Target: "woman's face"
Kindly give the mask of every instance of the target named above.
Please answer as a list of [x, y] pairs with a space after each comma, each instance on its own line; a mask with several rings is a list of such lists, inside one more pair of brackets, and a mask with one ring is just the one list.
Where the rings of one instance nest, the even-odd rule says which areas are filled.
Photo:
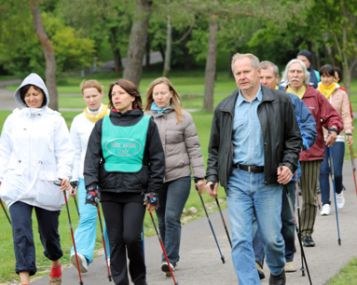
[[114, 85], [111, 92], [112, 99], [112, 103], [115, 109], [120, 112], [123, 113], [128, 112], [126, 111], [132, 110], [132, 105], [136, 98], [132, 96], [126, 92], [123, 88], [118, 85]]
[[321, 76], [321, 83], [326, 86], [328, 86], [335, 82], [336, 82], [335, 77], [328, 74], [324, 74], [322, 75]]
[[25, 104], [30, 108], [41, 108], [44, 101], [44, 95], [40, 90], [36, 90], [32, 85], [27, 91], [24, 97]]
[[172, 92], [170, 90], [168, 85], [164, 83], [160, 83], [160, 84], [155, 85], [153, 89], [153, 100], [158, 107], [161, 108], [169, 107], [172, 96]]
[[100, 108], [103, 97], [103, 94], [99, 92], [96, 88], [92, 87], [88, 87], [90, 88], [85, 88], [83, 91], [83, 98], [87, 106], [90, 110], [97, 110]]

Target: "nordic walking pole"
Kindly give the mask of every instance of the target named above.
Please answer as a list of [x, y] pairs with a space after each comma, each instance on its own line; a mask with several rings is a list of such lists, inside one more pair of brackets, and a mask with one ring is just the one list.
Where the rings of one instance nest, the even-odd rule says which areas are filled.
[[98, 216], [100, 226], [101, 236], [103, 247], [104, 249], [105, 261], [107, 269], [109, 283], [110, 281], [111, 283], [112, 279], [110, 268], [108, 262], [107, 250], [105, 241], [104, 236], [103, 224], [102, 223], [100, 207], [98, 202], [97, 200], [97, 205], [96, 205]]
[[330, 171], [333, 189], [334, 197], [334, 204], [336, 215], [336, 225], [337, 229], [338, 245], [341, 245], [341, 240], [339, 222], [339, 217], [337, 204], [336, 197], [336, 188], [335, 183], [334, 166], [332, 156], [332, 151], [329, 147], [327, 150], [328, 154], [328, 158], [330, 167]]
[[211, 231], [213, 236], [218, 250], [220, 255], [221, 260], [223, 264], [225, 263], [225, 259], [220, 248], [213, 226], [210, 219], [204, 202], [200, 192], [199, 192], [197, 188], [196, 189], [198, 194], [203, 208], [209, 224], [210, 228]]
[[[297, 233], [300, 247], [302, 248], [301, 237], [301, 220], [300, 207], [298, 189], [298, 182], [295, 182], [295, 192], [297, 204], [297, 210], [298, 222]], [[304, 259], [304, 251], [302, 250], [300, 251], [301, 255], [301, 266], [302, 276], [305, 276]]]
[[[62, 191], [64, 196], [64, 199], [66, 207], [68, 218], [70, 229], [72, 241], [73, 247], [74, 249], [76, 262], [78, 274], [79, 276], [79, 281], [80, 285], [83, 285], [82, 277], [81, 275], [79, 263], [78, 257], [75, 240], [74, 237], [72, 223], [70, 215], [70, 213], [68, 205], [68, 201], [66, 191]], [[55, 181], [54, 182], [55, 185], [60, 186], [61, 184], [61, 179], [59, 179]]]
[[351, 161], [352, 170], [353, 178], [355, 188], [356, 196], [357, 194], [357, 189], [356, 172], [356, 167], [354, 161], [354, 154], [352, 144], [349, 144], [350, 157]]
[[[290, 200], [288, 193], [288, 188], [286, 188], [287, 190], [285, 192], [289, 207], [291, 214], [294, 218], [294, 222], [296, 230], [298, 237], [299, 244], [301, 253], [302, 261], [302, 265], [305, 264], [308, 277], [309, 281], [309, 284], [312, 285], [312, 282], [310, 273], [306, 258], [306, 257], [302, 243], [301, 238], [301, 233], [297, 224], [296, 221], [294, 209], [291, 201]], [[304, 274], [303, 275], [304, 277]]]
[[[215, 199], [215, 200], [218, 207], [221, 218], [226, 234], [231, 248], [232, 248], [232, 244], [228, 229], [223, 215], [219, 201], [216, 196]], [[213, 184], [211, 184], [211, 189], [213, 186]]]
[[79, 208], [78, 209], [77, 199], [76, 195], [78, 190], [78, 181], [71, 181], [70, 183], [72, 187], [73, 190], [71, 194], [74, 199], [75, 206], [78, 216], [79, 217], [80, 217]]
[[5, 215], [7, 219], [10, 224], [11, 225], [12, 225], [11, 220], [8, 213], [7, 212], [5, 207], [1, 199], [0, 198], [0, 203]]
[[170, 273], [172, 279], [174, 283], [174, 285], [178, 285], [178, 282], [176, 281], [174, 273], [172, 268], [170, 265], [170, 261], [169, 261], [167, 253], [163, 242], [156, 225], [153, 215], [151, 211], [148, 211], [150, 215], [152, 222], [153, 225], [159, 241], [163, 254], [168, 266]]

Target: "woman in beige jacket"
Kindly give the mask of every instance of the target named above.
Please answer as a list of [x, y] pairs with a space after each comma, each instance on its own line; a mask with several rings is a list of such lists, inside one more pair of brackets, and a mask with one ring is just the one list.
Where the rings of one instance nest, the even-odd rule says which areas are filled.
[[[334, 188], [336, 192], [336, 200], [338, 208], [343, 208], [345, 203], [343, 192], [342, 172], [345, 149], [345, 137], [349, 144], [352, 144], [352, 133], [353, 127], [348, 95], [343, 90], [335, 80], [335, 71], [332, 65], [326, 64], [320, 68], [321, 81], [318, 86], [318, 91], [323, 94], [339, 114], [342, 117], [344, 130], [337, 136], [335, 144], [331, 147], [329, 149], [325, 148], [325, 155], [320, 170], [320, 180], [322, 207], [320, 214], [324, 216], [330, 214], [331, 210], [329, 179], [329, 168], [328, 155], [331, 155], [334, 168], [335, 183]], [[325, 137], [327, 134], [327, 130], [325, 130]]]
[[[170, 263], [171, 268], [174, 270], [179, 260], [179, 253], [181, 230], [181, 224], [180, 220], [184, 206], [188, 198], [191, 186], [191, 172], [192, 172], [197, 189], [202, 191], [205, 185], [204, 176], [205, 178], [204, 165], [199, 140], [194, 123], [190, 114], [186, 111], [182, 109], [179, 96], [172, 84], [167, 78], [163, 77], [154, 80], [150, 85], [147, 92], [147, 103], [145, 109], [148, 113], [152, 115], [158, 127], [161, 140], [165, 155], [165, 177], [164, 186], [159, 195], [159, 207], [157, 211], [160, 233], [165, 245]], [[167, 263], [162, 260], [161, 270], [167, 273], [169, 270]]]

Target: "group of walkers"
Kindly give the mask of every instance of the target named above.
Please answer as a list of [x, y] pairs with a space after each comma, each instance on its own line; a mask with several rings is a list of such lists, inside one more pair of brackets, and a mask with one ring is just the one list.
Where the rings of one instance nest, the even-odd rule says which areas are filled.
[[352, 144], [352, 114], [347, 94], [338, 84], [334, 66], [324, 65], [317, 73], [311, 66], [312, 54], [308, 51], [302, 51], [288, 63], [280, 81], [278, 66], [271, 62], [261, 61], [254, 54], [235, 54], [230, 65], [238, 88], [215, 108], [212, 122], [206, 172], [197, 131], [191, 115], [182, 108], [180, 95], [166, 77], [157, 78], [149, 85], [144, 106], [137, 86], [128, 80], [120, 79], [109, 85], [108, 106], [101, 103], [104, 97], [103, 88], [97, 80], [84, 80], [80, 87], [86, 108], [73, 119], [69, 132], [62, 116], [49, 108], [49, 93], [43, 81], [36, 73], [27, 76], [14, 94], [19, 106], [5, 121], [0, 139], [0, 196], [9, 208], [12, 225], [16, 267], [22, 285], [30, 284], [30, 276], [37, 272], [31, 218], [33, 209], [36, 214], [44, 254], [51, 262], [50, 285], [62, 284], [61, 260], [62, 254], [58, 225], [60, 211], [69, 194], [77, 196], [80, 219], [73, 239], [74, 246], [70, 253], [72, 262], [80, 274], [88, 271], [93, 259], [96, 237], [96, 223], [100, 202], [103, 210], [105, 225], [103, 244], [106, 251], [106, 261], [115, 285], [129, 285], [129, 277], [135, 285], [147, 285], [143, 235], [143, 223], [146, 210], [157, 214], [160, 234], [165, 251], [160, 270], [166, 273], [175, 271], [180, 258], [181, 216], [190, 192], [192, 178], [198, 191], [216, 197], [221, 184], [227, 195], [228, 215], [231, 227], [232, 257], [239, 284], [259, 284], [264, 275], [262, 268], [265, 261], [270, 271], [269, 285], [286, 284], [285, 272], [297, 271], [294, 264], [296, 222], [295, 213], [297, 189], [301, 189], [302, 205], [300, 230], [302, 244], [307, 247], [316, 245], [312, 237], [318, 204], [317, 189], [320, 184], [322, 200], [322, 215], [330, 215], [329, 162], [333, 161], [335, 186], [339, 208], [344, 206], [342, 171], [345, 138]]

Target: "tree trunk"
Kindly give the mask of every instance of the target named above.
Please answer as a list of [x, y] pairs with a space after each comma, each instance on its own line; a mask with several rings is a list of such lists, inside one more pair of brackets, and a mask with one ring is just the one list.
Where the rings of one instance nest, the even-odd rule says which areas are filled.
[[172, 46], [172, 30], [171, 17], [169, 16], [167, 16], [167, 25], [166, 44], [166, 48], [165, 52], [164, 63], [163, 76], [168, 76], [171, 69], [171, 64]]
[[122, 69], [122, 64], [120, 48], [118, 46], [118, 28], [116, 27], [112, 27], [110, 30], [110, 45], [112, 50], [114, 62], [114, 68], [116, 73], [119, 73]]
[[143, 57], [145, 53], [145, 48], [147, 39], [149, 20], [151, 10], [152, 2], [151, 0], [136, 0], [136, 12], [130, 34], [126, 65], [124, 69], [124, 78], [129, 80], [138, 86], [139, 85], [142, 73], [142, 67]]
[[46, 64], [45, 73], [45, 77], [46, 83], [49, 93], [50, 101], [48, 106], [55, 110], [58, 110], [58, 97], [56, 81], [56, 66], [55, 53], [51, 42], [47, 35], [43, 25], [40, 13], [38, 6], [38, 2], [35, 0], [30, 0], [30, 6], [33, 17], [33, 21], [37, 36], [39, 39], [41, 44], [45, 59], [45, 66]]
[[217, 42], [218, 24], [218, 20], [217, 15], [210, 15], [209, 31], [208, 46], [208, 51], [205, 70], [205, 81], [204, 104], [204, 109], [208, 111], [212, 111], [214, 102], [214, 89], [216, 73], [216, 52]]

